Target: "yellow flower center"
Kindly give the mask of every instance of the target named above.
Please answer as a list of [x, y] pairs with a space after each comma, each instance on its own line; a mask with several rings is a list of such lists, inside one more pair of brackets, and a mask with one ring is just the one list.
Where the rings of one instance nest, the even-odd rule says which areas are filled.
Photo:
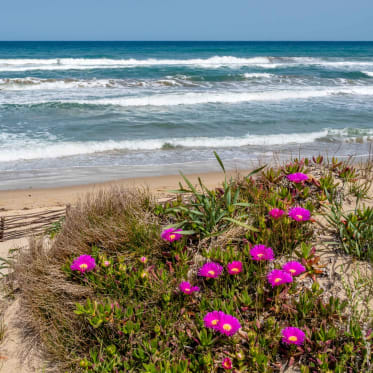
[[84, 263], [80, 265], [79, 264], [79, 268], [83, 270], [86, 270], [88, 267], [88, 265]]
[[217, 325], [218, 323], [218, 319], [215, 319], [211, 321], [212, 326], [213, 325]]
[[239, 272], [239, 269], [237, 268], [233, 268], [232, 267], [231, 272], [235, 272], [235, 273]]
[[259, 258], [263, 257], [264, 255], [265, 254], [261, 253], [257, 255]]
[[207, 273], [210, 275], [215, 275], [215, 271], [213, 270], [209, 270]]
[[171, 240], [174, 240], [176, 236], [174, 235], [176, 234], [171, 234], [170, 237]]
[[223, 365], [224, 365], [225, 368], [230, 368], [230, 362], [229, 361], [225, 361]]
[[184, 288], [185, 292], [190, 292], [192, 290], [189, 288], [185, 288], [185, 290]]
[[295, 342], [299, 339], [295, 336], [291, 336], [287, 339], [289, 339], [289, 341]]
[[279, 277], [275, 279], [274, 282], [275, 283], [277, 283], [281, 281], [282, 279], [283, 278], [279, 278]]
[[288, 270], [292, 273], [296, 273], [296, 271], [297, 270], [293, 269]]
[[230, 331], [232, 328], [233, 327], [229, 324], [225, 324], [224, 323], [223, 328], [225, 331]]
[[299, 214], [295, 216], [300, 220], [303, 220], [303, 216]]

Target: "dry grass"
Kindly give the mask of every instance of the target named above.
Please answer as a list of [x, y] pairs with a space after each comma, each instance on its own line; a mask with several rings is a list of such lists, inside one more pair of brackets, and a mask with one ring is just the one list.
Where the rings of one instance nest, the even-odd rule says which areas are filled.
[[[46, 249], [43, 240], [37, 239], [32, 240], [28, 251], [20, 253], [12, 275], [9, 279], [20, 295], [25, 334], [40, 341], [45, 348], [50, 361], [57, 361], [61, 364], [60, 369], [69, 369], [72, 363], [78, 359], [79, 355], [87, 346], [86, 330], [82, 330], [81, 323], [74, 314], [75, 304], [94, 294], [90, 288], [69, 281], [62, 269], [63, 265], [73, 256], [88, 252], [93, 245], [97, 246], [109, 256], [120, 251], [124, 254], [140, 247], [144, 250], [150, 250], [155, 254], [162, 244], [157, 233], [159, 231], [157, 218], [152, 214], [150, 208], [153, 202], [147, 191], [131, 191], [116, 188], [90, 195], [69, 212], [61, 232], [56, 237], [51, 247]], [[74, 351], [77, 345], [81, 351]]]

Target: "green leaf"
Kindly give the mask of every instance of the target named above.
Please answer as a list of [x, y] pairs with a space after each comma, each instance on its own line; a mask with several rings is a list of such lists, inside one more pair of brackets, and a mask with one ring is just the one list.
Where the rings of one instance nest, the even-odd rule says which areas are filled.
[[196, 233], [196, 232], [192, 230], [187, 230], [189, 231], [179, 231], [176, 233], [183, 235], [192, 235]]
[[224, 172], [225, 173], [226, 171], [223, 163], [221, 159], [218, 155], [216, 151], [214, 151], [214, 154], [220, 166]]
[[268, 166], [266, 165], [263, 166], [258, 168], [250, 172], [246, 177], [247, 178], [248, 178], [256, 174], [262, 170], [266, 167]]
[[223, 220], [226, 220], [243, 227], [255, 232], [258, 232], [259, 230], [247, 224], [242, 222], [235, 219], [230, 218], [226, 217], [227, 218], [223, 218]]

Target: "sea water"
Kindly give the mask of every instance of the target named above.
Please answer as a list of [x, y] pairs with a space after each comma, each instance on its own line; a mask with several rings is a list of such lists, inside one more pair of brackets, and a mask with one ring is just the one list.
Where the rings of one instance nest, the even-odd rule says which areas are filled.
[[256, 159], [268, 160], [275, 156], [285, 157], [323, 153], [328, 155], [365, 157], [369, 155], [373, 136], [373, 42], [0, 42], [0, 189], [64, 185], [101, 181], [118, 178], [184, 172], [217, 170], [213, 152], [217, 151], [228, 167], [249, 168]]

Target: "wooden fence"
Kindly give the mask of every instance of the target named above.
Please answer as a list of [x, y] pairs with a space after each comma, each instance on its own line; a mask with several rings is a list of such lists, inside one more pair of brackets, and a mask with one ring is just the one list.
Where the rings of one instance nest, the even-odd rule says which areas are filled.
[[32, 235], [43, 233], [53, 224], [65, 216], [70, 207], [69, 205], [64, 208], [44, 211], [35, 213], [15, 215], [5, 216], [0, 216], [0, 242]]

